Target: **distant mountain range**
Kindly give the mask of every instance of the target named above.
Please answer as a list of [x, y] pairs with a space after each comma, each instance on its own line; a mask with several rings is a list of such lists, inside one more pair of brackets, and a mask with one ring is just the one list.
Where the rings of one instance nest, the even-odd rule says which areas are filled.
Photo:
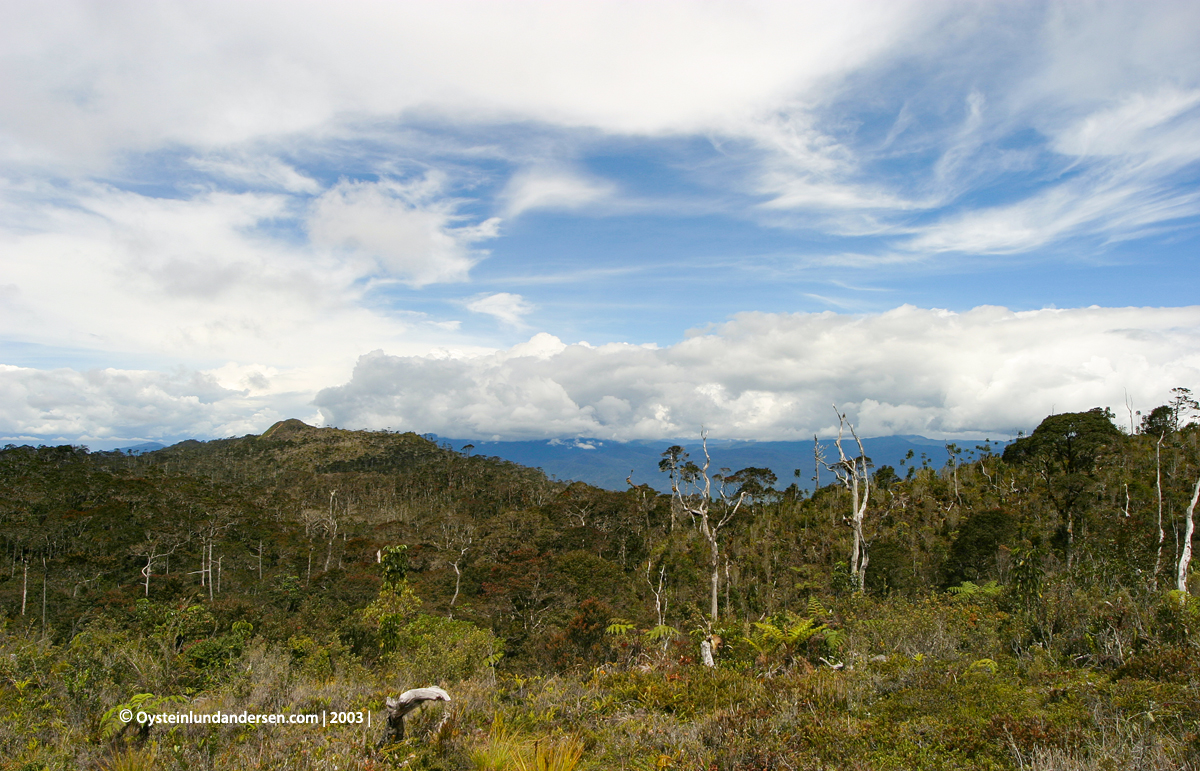
[[144, 442], [139, 444], [126, 447], [116, 448], [112, 451], [136, 455], [152, 452], [166, 447], [166, 445], [156, 442]]
[[[489, 441], [474, 439], [452, 439], [426, 435], [459, 451], [470, 445], [469, 453], [495, 456], [527, 466], [540, 468], [550, 476], [563, 480], [576, 480], [612, 490], [627, 489], [626, 477], [631, 477], [635, 485], [648, 484], [663, 492], [669, 491], [669, 479], [657, 468], [664, 449], [675, 444], [683, 446], [698, 465], [703, 465], [703, 449], [696, 440], [616, 441], [580, 438], [527, 441]], [[770, 468], [778, 478], [776, 486], [780, 490], [795, 482], [800, 488], [811, 490], [814, 467], [813, 442], [765, 442], [726, 440], [710, 440], [708, 445], [712, 463], [710, 474], [725, 468], [735, 471], [748, 467]], [[941, 468], [948, 460], [947, 441], [911, 435], [863, 439], [864, 448], [876, 469], [888, 464], [903, 478], [909, 465], [919, 467], [924, 462], [935, 468]], [[979, 455], [976, 445], [984, 445], [984, 440], [956, 440], [963, 462]], [[833, 440], [822, 440], [826, 459], [837, 459]], [[833, 481], [832, 474], [822, 468], [819, 482], [824, 485]], [[1005, 442], [991, 441], [993, 452], [1002, 451]], [[842, 443], [849, 456], [853, 443], [852, 439]], [[911, 449], [914, 458], [905, 462], [905, 457]]]

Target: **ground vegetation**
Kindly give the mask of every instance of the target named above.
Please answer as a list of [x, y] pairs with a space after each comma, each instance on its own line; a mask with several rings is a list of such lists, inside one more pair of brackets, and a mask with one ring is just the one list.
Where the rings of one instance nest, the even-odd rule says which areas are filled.
[[[874, 468], [863, 454], [838, 460], [861, 484], [834, 483], [809, 492], [762, 469], [724, 469], [715, 455], [699, 466], [674, 446], [663, 454], [672, 494], [633, 483], [615, 492], [551, 479], [538, 470], [450, 448], [417, 434], [314, 428], [290, 419], [257, 436], [181, 444], [147, 454], [91, 453], [76, 447], [4, 447], [0, 458], [0, 769], [720, 769], [1200, 769], [1200, 605], [1189, 549], [1200, 473], [1200, 433], [1189, 391], [1181, 390], [1128, 434], [1103, 409], [1049, 417], [1028, 436], [1006, 445], [947, 446], [947, 463]], [[362, 713], [372, 721], [321, 726], [227, 724], [137, 726], [119, 717], [130, 712]], [[419, 687], [442, 687], [452, 701], [431, 701], [407, 716], [405, 731], [385, 741], [387, 699]]]

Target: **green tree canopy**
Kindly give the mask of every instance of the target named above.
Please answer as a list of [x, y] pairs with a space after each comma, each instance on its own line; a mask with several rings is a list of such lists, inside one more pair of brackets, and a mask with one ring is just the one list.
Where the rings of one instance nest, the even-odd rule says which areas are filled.
[[1111, 410], [1097, 407], [1085, 412], [1067, 413], [1049, 416], [1028, 436], [1017, 440], [1005, 449], [1002, 457], [1006, 462], [1023, 464], [1034, 463], [1040, 465], [1047, 474], [1056, 471], [1067, 474], [1087, 473], [1093, 468], [1096, 459], [1103, 449], [1119, 440], [1122, 435], [1113, 423]]

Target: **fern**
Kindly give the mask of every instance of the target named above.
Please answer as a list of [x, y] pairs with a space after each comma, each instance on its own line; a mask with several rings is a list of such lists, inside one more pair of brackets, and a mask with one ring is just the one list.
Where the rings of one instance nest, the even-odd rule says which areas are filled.
[[948, 587], [947, 592], [959, 598], [996, 597], [1003, 589], [996, 581], [992, 580], [981, 586], [969, 581], [964, 581], [958, 586]]
[[789, 612], [782, 618], [777, 618], [770, 622], [757, 622], [753, 624], [755, 630], [750, 637], [745, 638], [747, 643], [764, 658], [777, 655], [783, 665], [790, 665], [798, 655], [802, 647], [819, 634], [823, 634], [828, 628], [813, 618], [801, 618]]
[[970, 596], [976, 593], [980, 589], [977, 585], [970, 581], [965, 581], [959, 586], [948, 587], [948, 592], [957, 596]]
[[646, 637], [652, 641], [660, 641], [677, 637], [681, 634], [676, 628], [666, 624], [662, 624], [653, 628], [646, 633]]
[[619, 636], [623, 636], [636, 628], [636, 625], [623, 619], [614, 618], [606, 628], [606, 633], [610, 635]]

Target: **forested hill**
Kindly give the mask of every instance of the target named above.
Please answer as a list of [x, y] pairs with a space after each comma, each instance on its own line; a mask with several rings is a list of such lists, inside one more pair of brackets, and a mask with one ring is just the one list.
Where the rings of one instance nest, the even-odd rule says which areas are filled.
[[[140, 455], [89, 452], [73, 447], [7, 447], [0, 451], [0, 704], [17, 705], [0, 732], [0, 757], [23, 758], [21, 768], [96, 764], [116, 742], [110, 709], [140, 693], [262, 710], [345, 701], [376, 710], [397, 682], [445, 685], [465, 697], [455, 730], [433, 744], [406, 744], [426, 768], [517, 768], [469, 760], [488, 747], [566, 729], [586, 745], [589, 768], [618, 768], [632, 751], [653, 767], [731, 768], [821, 767], [857, 753], [876, 758], [864, 767], [1015, 768], [1036, 752], [1104, 752], [1118, 764], [1152, 751], [1173, 764], [1197, 756], [1200, 604], [1189, 598], [1188, 525], [1200, 479], [1200, 434], [1185, 400], [1155, 410], [1133, 436], [1120, 432], [1103, 410], [1052, 416], [998, 455], [984, 447], [935, 465], [865, 467], [847, 442], [845, 464], [828, 452], [820, 489], [811, 495], [760, 467], [732, 470], [715, 445], [709, 475], [679, 448], [666, 459], [679, 493], [665, 495], [645, 485], [616, 491], [550, 480], [540, 471], [410, 434], [314, 428], [290, 419], [257, 436], [183, 444]], [[212, 752], [238, 758], [244, 734], [191, 732], [164, 768], [215, 767]], [[362, 736], [326, 748], [345, 767], [366, 767]], [[299, 733], [270, 749], [279, 767], [303, 767]], [[716, 651], [716, 669], [700, 666], [702, 640]], [[491, 719], [504, 715], [519, 734], [497, 733]], [[121, 745], [128, 752], [150, 752], [151, 744]]]

